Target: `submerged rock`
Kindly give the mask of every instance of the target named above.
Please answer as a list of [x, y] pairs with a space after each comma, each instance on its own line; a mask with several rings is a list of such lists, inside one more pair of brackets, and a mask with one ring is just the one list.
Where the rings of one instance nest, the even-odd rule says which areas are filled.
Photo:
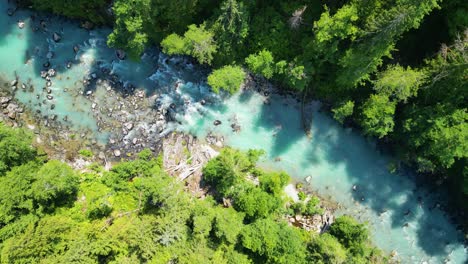
[[220, 125], [223, 123], [219, 120], [216, 120], [212, 123], [216, 126]]
[[232, 131], [235, 132], [240, 132], [241, 128], [241, 126], [235, 123], [231, 124]]
[[12, 16], [16, 11], [16, 8], [12, 9], [14, 8], [9, 8], [7, 11], [8, 16]]
[[124, 60], [126, 58], [126, 54], [123, 50], [117, 49], [116, 51], [116, 55], [120, 60]]
[[133, 123], [128, 123], [124, 124], [124, 127], [129, 131], [133, 129]]
[[54, 56], [55, 55], [53, 51], [49, 51], [46, 55], [47, 60], [48, 59], [52, 59]]
[[60, 42], [61, 38], [62, 38], [61, 35], [56, 32], [54, 32], [53, 35], [53, 40], [56, 42]]

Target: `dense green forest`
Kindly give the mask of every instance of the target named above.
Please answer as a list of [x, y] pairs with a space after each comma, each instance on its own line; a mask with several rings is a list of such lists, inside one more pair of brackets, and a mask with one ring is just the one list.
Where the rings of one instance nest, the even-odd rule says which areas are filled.
[[320, 99], [329, 109], [334, 118], [345, 125], [361, 128], [364, 134], [377, 138], [398, 157], [391, 169], [396, 170], [405, 163], [436, 182], [448, 180], [461, 206], [468, 196], [468, 114], [467, 107], [468, 81], [467, 51], [468, 43], [468, 2], [461, 0], [362, 0], [341, 1], [295, 0], [290, 1], [194, 0], [125, 0], [107, 1], [81, 0], [69, 1], [19, 0], [21, 4], [75, 18], [85, 19], [97, 24], [113, 25], [113, 31], [108, 38], [108, 46], [124, 49], [131, 58], [137, 60], [147, 46], [160, 44], [165, 53], [173, 55], [189, 55], [200, 63], [211, 66], [214, 70], [207, 80], [216, 92], [223, 89], [233, 93], [238, 89], [246, 75], [246, 70], [283, 88], [301, 93], [304, 97]]
[[[0, 263], [248, 263], [384, 263], [388, 261], [380, 251], [370, 245], [367, 228], [346, 215], [338, 218], [323, 235], [286, 225], [285, 215], [299, 213], [304, 215], [321, 213], [315, 198], [306, 203], [301, 201], [294, 203], [284, 198], [283, 189], [290, 177], [283, 172], [265, 172], [254, 165], [263, 152], [257, 151], [242, 152], [228, 148], [224, 149], [218, 157], [210, 161], [203, 170], [208, 185], [214, 192], [203, 199], [199, 199], [186, 192], [182, 184], [166, 174], [162, 168], [161, 159], [153, 157], [150, 150], [142, 151], [135, 160], [120, 162], [107, 172], [97, 164], [92, 164], [84, 171], [75, 171], [66, 164], [56, 160], [48, 160], [41, 150], [31, 146], [32, 136], [23, 130], [10, 128], [0, 123], [0, 250]], [[223, 207], [223, 199], [232, 200], [232, 207]], [[259, 178], [258, 186], [246, 177]], [[82, 156], [88, 156], [89, 152], [81, 151]]]

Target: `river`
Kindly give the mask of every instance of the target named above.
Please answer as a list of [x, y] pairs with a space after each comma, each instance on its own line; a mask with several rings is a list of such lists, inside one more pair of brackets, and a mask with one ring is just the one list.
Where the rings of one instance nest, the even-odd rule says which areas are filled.
[[[15, 80], [15, 73], [26, 87], [16, 89], [15, 98], [26, 105], [28, 109], [44, 117], [56, 116], [56, 120], [78, 133], [85, 131], [100, 144], [105, 145], [115, 132], [111, 127], [100, 126], [110, 114], [97, 115], [92, 103], [103, 111], [125, 99], [126, 94], [143, 91], [150, 104], [147, 108], [132, 112], [135, 124], [142, 129], [151, 108], [172, 109], [174, 121], [147, 137], [159, 137], [173, 130], [187, 132], [202, 138], [211, 133], [223, 136], [225, 144], [240, 149], [258, 148], [266, 151], [267, 155], [260, 164], [268, 168], [284, 170], [298, 180], [310, 176], [312, 188], [325, 197], [329, 197], [342, 205], [339, 214], [349, 214], [362, 221], [368, 222], [373, 242], [388, 253], [395, 251], [403, 263], [466, 263], [467, 251], [463, 244], [463, 234], [456, 229], [442, 209], [441, 195], [422, 187], [417, 187], [411, 172], [389, 173], [387, 168], [392, 159], [379, 152], [375, 147], [375, 143], [349, 128], [345, 129], [320, 110], [320, 102], [311, 103], [305, 107], [313, 113], [311, 137], [307, 137], [302, 130], [300, 116], [300, 104], [292, 97], [285, 97], [274, 94], [267, 96], [251, 89], [231, 96], [219, 96], [212, 93], [206, 83], [206, 70], [177, 57], [168, 57], [154, 49], [147, 50], [139, 63], [116, 58], [115, 51], [106, 46], [106, 37], [110, 30], [105, 28], [89, 31], [79, 28], [79, 23], [56, 17], [45, 17], [26, 10], [17, 11], [13, 16], [7, 16], [8, 2], [3, 0], [0, 5], [0, 78], [10, 81]], [[84, 77], [99, 78], [103, 73], [111, 74], [120, 80], [122, 89], [117, 95], [109, 96], [108, 86], [98, 84], [90, 86], [83, 85]], [[47, 88], [47, 81], [40, 76], [45, 64], [48, 60], [57, 73]], [[234, 132], [230, 125], [235, 123], [241, 126], [240, 132]], [[53, 40], [53, 32], [59, 33], [62, 39], [57, 42]], [[20, 20], [26, 24], [22, 30], [17, 25]], [[220, 120], [221, 124], [217, 126], [212, 125], [215, 120]], [[85, 94], [92, 90], [92, 100]], [[46, 98], [49, 93], [53, 98]]]

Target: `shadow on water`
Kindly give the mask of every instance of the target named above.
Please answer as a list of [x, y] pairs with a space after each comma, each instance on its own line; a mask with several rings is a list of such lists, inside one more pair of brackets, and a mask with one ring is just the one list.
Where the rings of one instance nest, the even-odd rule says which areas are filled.
[[357, 186], [356, 190], [348, 190], [352, 195], [353, 200], [372, 210], [377, 217], [373, 216], [372, 220], [377, 221], [379, 216], [384, 213], [391, 213], [391, 227], [395, 229], [404, 228], [415, 228], [416, 243], [427, 255], [442, 258], [449, 254], [450, 247], [462, 240], [461, 235], [443, 225], [447, 220], [443, 212], [435, 208], [438, 203], [434, 194], [429, 194], [425, 188], [416, 186], [411, 172], [406, 175], [390, 174], [387, 170], [386, 161], [375, 156], [376, 151], [368, 151], [368, 142], [353, 133], [343, 133], [339, 135], [332, 128], [337, 126], [321, 116], [313, 120], [317, 125], [313, 127], [313, 142], [303, 161], [303, 166], [317, 165], [323, 161], [317, 159], [317, 151], [324, 154], [321, 158], [334, 167], [344, 166], [350, 181]]
[[[270, 151], [269, 155], [273, 157], [279, 157], [290, 149], [294, 143], [304, 137], [304, 132], [301, 127], [300, 117], [296, 114], [291, 115], [292, 109], [297, 106], [290, 102], [283, 102], [283, 106], [273, 105], [269, 103], [264, 103], [261, 107], [260, 112], [255, 124], [256, 132], [261, 129], [265, 129], [269, 131], [273, 131], [274, 142]], [[288, 123], [287, 127], [284, 126]]]

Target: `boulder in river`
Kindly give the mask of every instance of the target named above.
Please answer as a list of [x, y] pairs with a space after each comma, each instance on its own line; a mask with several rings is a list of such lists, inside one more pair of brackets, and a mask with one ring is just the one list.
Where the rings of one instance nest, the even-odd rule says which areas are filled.
[[52, 68], [47, 71], [48, 76], [52, 77], [55, 76], [56, 72], [54, 68], [53, 70]]
[[85, 29], [90, 30], [94, 28], [94, 24], [92, 22], [88, 21], [85, 21], [81, 23], [81, 27]]
[[124, 127], [129, 131], [133, 129], [133, 123], [128, 123], [124, 124]]
[[56, 32], [54, 32], [53, 35], [53, 40], [56, 42], [60, 42], [61, 38], [62, 38], [61, 35]]
[[17, 22], [19, 28], [22, 29], [25, 27], [25, 22], [21, 20], [19, 20], [18, 23]]
[[120, 157], [121, 153], [121, 151], [117, 149], [113, 151], [114, 156], [116, 157]]
[[18, 80], [16, 79], [12, 81], [11, 81], [10, 85], [12, 86], [16, 86], [18, 84]]
[[12, 16], [16, 11], [16, 8], [9, 8], [7, 11], [8, 16]]
[[223, 123], [219, 120], [215, 120], [213, 123], [213, 125], [217, 126], [222, 124]]
[[10, 102], [12, 98], [10, 97], [0, 97], [0, 103], [1, 105], [6, 107], [6, 104]]
[[79, 50], [80, 49], [78, 45], [75, 45], [73, 48], [73, 49], [76, 54]]
[[8, 113], [8, 117], [11, 119], [15, 119], [16, 117], [16, 113], [17, 112], [13, 111]]
[[55, 55], [53, 51], [49, 51], [46, 55], [47, 60], [48, 59], [52, 59], [54, 56]]
[[120, 60], [124, 60], [126, 58], [126, 54], [123, 50], [119, 49], [116, 50], [116, 55]]

